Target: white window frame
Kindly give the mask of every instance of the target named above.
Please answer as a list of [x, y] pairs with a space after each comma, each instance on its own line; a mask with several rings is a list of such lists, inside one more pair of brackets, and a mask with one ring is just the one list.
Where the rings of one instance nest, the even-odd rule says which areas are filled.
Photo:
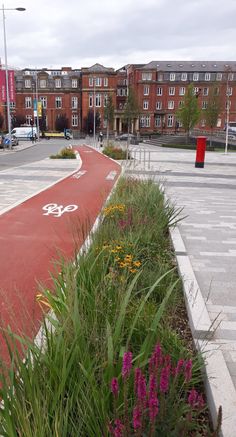
[[169, 110], [173, 110], [174, 108], [174, 101], [168, 101], [168, 108]]
[[25, 88], [31, 88], [31, 79], [25, 79]]
[[175, 73], [171, 72], [173, 73], [170, 73], [170, 81], [175, 81]]
[[149, 86], [144, 86], [144, 95], [149, 95], [149, 90], [150, 90]]
[[39, 82], [39, 88], [46, 88], [47, 87], [47, 83], [46, 79], [40, 79]]
[[195, 72], [193, 74], [193, 81], [198, 81], [199, 79], [199, 73]]
[[162, 125], [162, 117], [157, 115], [155, 118], [155, 127], [160, 128]]
[[205, 81], [210, 81], [211, 79], [211, 73], [207, 72], [205, 74]]
[[226, 96], [232, 96], [233, 92], [233, 88], [232, 87], [228, 87], [226, 91]]
[[157, 94], [158, 96], [162, 96], [163, 94], [163, 88], [161, 87], [157, 87]]
[[96, 93], [95, 98], [95, 106], [97, 107], [101, 107], [101, 94], [100, 93]]
[[174, 96], [175, 94], [175, 87], [169, 87], [169, 94], [170, 96]]
[[156, 104], [156, 110], [161, 110], [162, 108], [162, 101], [157, 101]]
[[71, 101], [71, 105], [72, 109], [77, 109], [78, 107], [78, 97], [76, 96], [72, 96]]
[[100, 77], [96, 77], [95, 80], [95, 86], [97, 87], [101, 87], [102, 85], [102, 78]]
[[185, 94], [185, 89], [186, 91], [185, 87], [180, 87], [179, 90], [179, 94], [180, 96], [184, 96]]
[[150, 72], [146, 72], [144, 73], [143, 71], [142, 76], [142, 80], [145, 81], [151, 81], [152, 79], [152, 73]]
[[61, 79], [60, 78], [56, 78], [55, 81], [55, 88], [61, 88]]
[[91, 92], [89, 95], [89, 107], [93, 107], [93, 95]]
[[202, 109], [207, 109], [207, 101], [202, 101]]
[[187, 73], [185, 72], [184, 71], [181, 75], [181, 81], [187, 81]]
[[234, 79], [234, 72], [233, 74], [232, 72], [228, 74], [228, 79], [229, 81], [233, 81]]
[[144, 110], [148, 110], [149, 108], [149, 101], [148, 100], [144, 100], [143, 103], [143, 108]]
[[103, 105], [105, 107], [107, 107], [108, 99], [108, 94], [106, 93], [104, 94]]
[[167, 116], [167, 127], [173, 127], [174, 123], [174, 116], [170, 114]]
[[94, 82], [94, 78], [90, 76], [89, 79], [89, 87], [93, 87]]
[[28, 96], [26, 97], [25, 98], [25, 108], [27, 109], [31, 109], [32, 107], [32, 97]]
[[222, 73], [221, 72], [217, 72], [216, 76], [216, 80], [219, 81], [223, 80], [222, 79]]
[[199, 91], [199, 87], [194, 87], [193, 89], [195, 96]]
[[72, 127], [78, 127], [78, 114], [72, 114]]
[[104, 77], [104, 82], [103, 80], [104, 86], [104, 87], [108, 87], [108, 78], [106, 77]]
[[30, 125], [32, 120], [32, 116], [28, 115], [27, 114], [25, 118], [26, 120], [26, 124], [29, 125]]
[[72, 79], [71, 86], [73, 88], [77, 88], [78, 86], [78, 80], [76, 79]]
[[56, 96], [55, 99], [55, 108], [57, 109], [61, 109], [62, 107], [62, 97], [60, 96]]
[[40, 96], [40, 100], [42, 104], [42, 108], [45, 109], [47, 108], [47, 97], [45, 96]]
[[209, 92], [209, 88], [208, 87], [204, 87], [203, 90], [203, 96], [208, 96]]

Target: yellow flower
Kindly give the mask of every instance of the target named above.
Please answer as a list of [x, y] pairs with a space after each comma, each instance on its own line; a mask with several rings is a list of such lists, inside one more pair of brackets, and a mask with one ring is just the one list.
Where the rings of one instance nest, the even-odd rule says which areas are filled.
[[131, 274], [132, 273], [136, 273], [137, 271], [137, 269], [130, 269]]
[[140, 267], [141, 266], [141, 262], [139, 261], [134, 261], [133, 264], [135, 267]]

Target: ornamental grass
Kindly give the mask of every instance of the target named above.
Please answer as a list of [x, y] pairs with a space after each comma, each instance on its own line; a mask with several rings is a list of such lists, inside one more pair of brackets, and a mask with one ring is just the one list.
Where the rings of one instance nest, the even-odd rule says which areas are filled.
[[[60, 275], [54, 276], [54, 289], [50, 290], [41, 287], [36, 299], [45, 311], [43, 343], [36, 344], [26, 338], [19, 338], [8, 330], [6, 334], [12, 366], [7, 370], [2, 362], [0, 395], [3, 401], [0, 411], [0, 435], [10, 437], [44, 437], [59, 436], [78, 437], [153, 435], [168, 437], [211, 435], [208, 421], [199, 419], [203, 413], [201, 374], [202, 360], [175, 327], [178, 313], [183, 306], [182, 289], [169, 239], [169, 226], [175, 226], [180, 218], [180, 211], [165, 201], [163, 193], [153, 182], [121, 178], [102, 216], [98, 231], [93, 236], [90, 248], [71, 263], [62, 262]], [[14, 345], [14, 339], [18, 347], [20, 341], [25, 357], [24, 362]], [[153, 354], [157, 353], [158, 346], [160, 355], [156, 364]]]

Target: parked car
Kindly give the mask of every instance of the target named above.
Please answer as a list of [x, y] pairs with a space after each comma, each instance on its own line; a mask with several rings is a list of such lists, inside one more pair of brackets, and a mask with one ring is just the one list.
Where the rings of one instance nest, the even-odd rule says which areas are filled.
[[[9, 134], [4, 134], [6, 135], [1, 135], [0, 138], [0, 146], [1, 148], [8, 147], [8, 144], [5, 143], [5, 141], [10, 139], [10, 138]], [[11, 135], [12, 145], [13, 146], [17, 146], [19, 144], [19, 140], [18, 139], [15, 135]]]
[[[116, 138], [117, 140], [122, 141], [127, 141], [128, 139], [128, 133], [123, 133], [125, 134], [118, 135]], [[133, 140], [135, 139], [135, 135], [131, 134], [129, 134], [129, 140]]]

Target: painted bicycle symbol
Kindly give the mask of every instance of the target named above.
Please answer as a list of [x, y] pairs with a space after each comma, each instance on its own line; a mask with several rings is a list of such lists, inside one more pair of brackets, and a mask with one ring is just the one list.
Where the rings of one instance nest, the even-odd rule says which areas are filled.
[[55, 203], [44, 205], [42, 209], [47, 212], [42, 214], [47, 216], [50, 215], [50, 214], [55, 216], [56, 217], [61, 217], [62, 215], [63, 214], [67, 212], [72, 212], [79, 208], [78, 207], [77, 205], [68, 205], [64, 207], [63, 205], [59, 205]]

